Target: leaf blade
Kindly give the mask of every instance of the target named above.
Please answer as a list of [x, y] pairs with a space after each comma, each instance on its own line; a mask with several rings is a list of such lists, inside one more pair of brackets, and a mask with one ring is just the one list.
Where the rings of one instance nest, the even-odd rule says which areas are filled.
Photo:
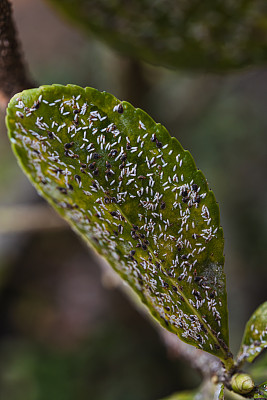
[[13, 149], [22, 167], [40, 194], [70, 223], [73, 228], [103, 256], [107, 258], [111, 265], [137, 293], [156, 319], [166, 328], [188, 343], [214, 354], [224, 360], [229, 360], [228, 337], [228, 322], [225, 277], [223, 271], [223, 233], [220, 225], [219, 210], [213, 193], [209, 190], [203, 174], [197, 169], [190, 153], [184, 150], [178, 141], [170, 136], [166, 129], [152, 120], [145, 112], [117, 99], [108, 93], [101, 93], [91, 88], [83, 89], [73, 85], [53, 85], [22, 92], [11, 100], [7, 113], [7, 124]]

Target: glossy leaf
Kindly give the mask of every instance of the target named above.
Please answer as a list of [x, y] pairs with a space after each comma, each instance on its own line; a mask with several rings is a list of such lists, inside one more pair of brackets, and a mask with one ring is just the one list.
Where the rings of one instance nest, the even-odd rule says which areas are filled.
[[145, 60], [154, 64], [160, 64], [173, 68], [184, 68], [194, 70], [222, 71], [241, 67], [266, 63], [267, 57], [267, 4], [265, 0], [257, 0], [249, 1], [241, 0], [216, 2], [212, 0], [185, 0], [181, 1], [171, 0], [160, 0], [156, 2], [151, 0], [120, 1], [100, 0], [48, 0], [51, 4], [56, 6], [62, 13], [86, 30], [95, 34], [112, 46], [122, 52]]
[[223, 249], [223, 234], [219, 219], [219, 210], [213, 194], [209, 189], [202, 173], [197, 169], [189, 152], [184, 150], [175, 138], [171, 138], [166, 129], [152, 120], [145, 112], [117, 99], [108, 93], [101, 93], [91, 88], [83, 89], [73, 85], [66, 86], [54, 85], [25, 91], [14, 96], [9, 105], [7, 113], [7, 124], [13, 149], [21, 166], [37, 189], [77, 232], [101, 254], [136, 292], [161, 324], [186, 342], [211, 353], [231, 364], [228, 352], [228, 328]]
[[241, 348], [239, 352], [238, 359], [239, 363], [245, 360], [252, 362], [267, 346], [267, 302], [265, 302], [255, 311], [247, 323], [242, 341]]
[[254, 399], [267, 399], [267, 382], [266, 382], [262, 384], [257, 387], [254, 397]]

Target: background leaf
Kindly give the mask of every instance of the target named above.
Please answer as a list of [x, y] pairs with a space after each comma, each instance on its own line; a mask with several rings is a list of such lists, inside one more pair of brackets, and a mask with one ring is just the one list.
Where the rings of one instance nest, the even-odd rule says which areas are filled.
[[101, 0], [49, 0], [54, 5], [68, 17], [84, 28], [96, 34], [103, 40], [122, 52], [156, 64], [162, 64], [169, 67], [215, 71], [222, 71], [266, 62], [267, 46], [267, 3], [263, 0], [246, 1], [244, 0], [217, 2], [210, 0], [198, 1], [178, 1], [172, 0], [164, 1], [138, 0], [134, 2]]
[[238, 360], [242, 361], [245, 360], [252, 362], [267, 346], [267, 302], [265, 302], [255, 311], [249, 320], [246, 326], [241, 346], [238, 357]]
[[170, 137], [166, 129], [152, 120], [145, 112], [134, 108], [127, 102], [121, 102], [111, 95], [89, 88], [84, 89], [71, 85], [67, 86], [53, 85], [25, 91], [14, 96], [9, 105], [7, 116], [7, 124], [13, 148], [21, 166], [37, 189], [86, 241], [108, 260], [113, 267], [136, 292], [161, 324], [188, 343], [212, 353], [231, 364], [228, 346], [228, 323], [225, 282], [223, 270], [223, 234], [219, 219], [219, 210], [213, 194], [208, 188], [203, 174], [197, 169], [189, 152], [184, 150], [176, 139]]

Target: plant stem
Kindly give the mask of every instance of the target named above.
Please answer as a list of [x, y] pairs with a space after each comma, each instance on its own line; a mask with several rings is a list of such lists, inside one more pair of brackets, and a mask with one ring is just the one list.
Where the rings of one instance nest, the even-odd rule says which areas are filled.
[[20, 44], [18, 40], [16, 31], [12, 15], [12, 7], [9, 0], [1, 0], [0, 3], [0, 107], [5, 108], [10, 98], [16, 93], [28, 88], [36, 86], [29, 76], [27, 69], [23, 60], [21, 48]]
[[148, 78], [147, 80], [146, 72], [141, 61], [129, 58], [122, 58], [121, 63], [122, 71], [121, 78], [123, 90], [122, 97], [128, 101], [136, 107], [139, 107], [145, 109], [147, 108], [146, 99], [147, 93], [150, 89], [150, 84]]
[[203, 377], [205, 379], [209, 379], [215, 375], [219, 376], [223, 374], [223, 367], [221, 361], [216, 357], [208, 353], [187, 344], [183, 342], [175, 335], [169, 332], [164, 329], [160, 329], [160, 334], [169, 352], [170, 356], [177, 358], [181, 358], [190, 364], [192, 368], [197, 370]]

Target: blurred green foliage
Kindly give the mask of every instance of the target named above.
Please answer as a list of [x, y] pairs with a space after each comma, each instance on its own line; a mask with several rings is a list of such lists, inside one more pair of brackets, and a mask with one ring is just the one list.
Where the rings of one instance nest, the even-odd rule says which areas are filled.
[[[178, 362], [164, 372], [164, 365], [167, 366], [163, 350], [158, 351], [154, 338], [150, 341], [142, 338], [136, 339], [136, 334], [123, 326], [106, 323], [86, 341], [73, 350], [64, 351], [50, 348], [26, 341], [11, 340], [2, 342], [1, 348], [0, 375], [0, 393], [1, 399], [16, 400], [71, 400], [84, 400], [88, 399], [107, 400], [150, 400], [157, 399], [161, 392], [170, 391], [168, 386], [177, 374], [174, 369], [179, 368]], [[187, 380], [185, 373], [179, 372]]]
[[167, 0], [137, 0], [133, 2], [114, 0], [48, 0], [58, 9], [71, 20], [84, 29], [96, 35], [119, 51], [130, 56], [140, 58], [151, 63], [162, 65], [173, 68], [182, 68], [187, 70], [222, 71], [266, 63], [267, 59], [267, 6], [265, 0], [226, 0], [222, 1], [204, 0]]

